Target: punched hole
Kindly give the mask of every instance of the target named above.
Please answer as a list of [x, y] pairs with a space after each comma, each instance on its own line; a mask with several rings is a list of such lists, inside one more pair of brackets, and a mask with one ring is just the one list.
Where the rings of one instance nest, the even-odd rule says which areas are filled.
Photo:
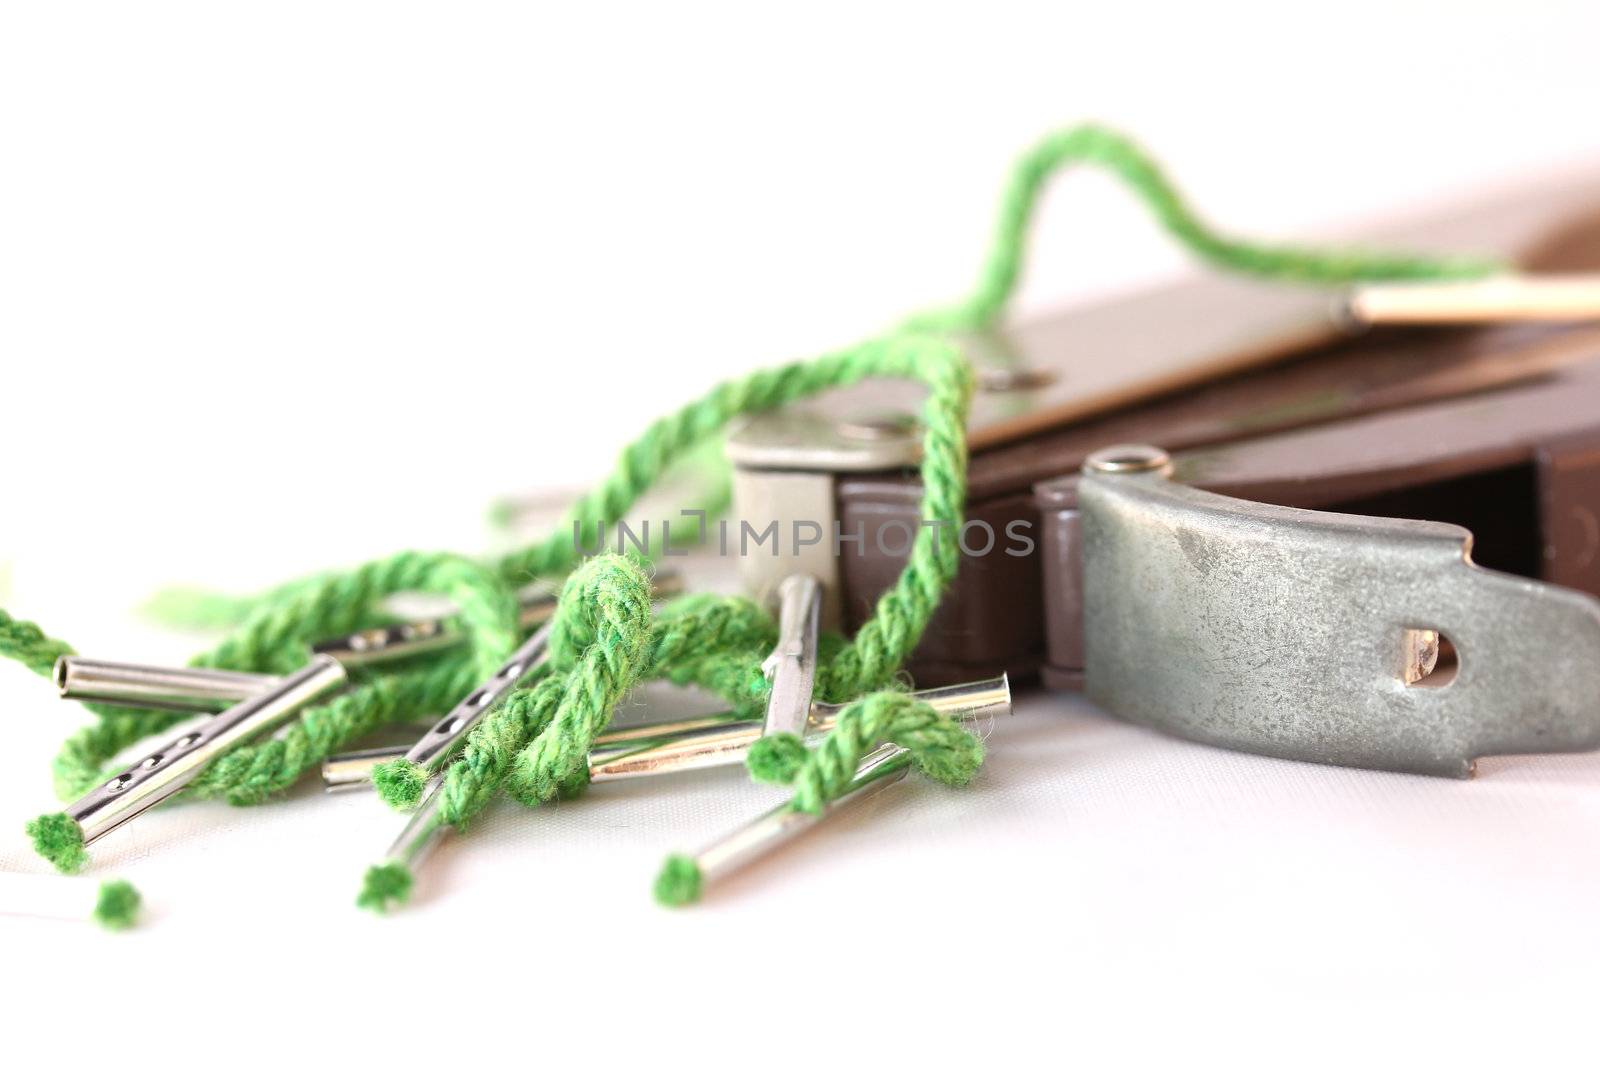
[[176, 740], [173, 745], [173, 749], [179, 749], [186, 748], [196, 743], [200, 740], [200, 733], [192, 733], [181, 737]]
[[132, 779], [132, 775], [128, 773], [124, 773], [106, 784], [105, 789], [108, 792], [113, 793], [121, 791]]
[[506, 664], [499, 673], [498, 677], [501, 679], [510, 679], [522, 673], [523, 665], [518, 661], [513, 661]]
[[145, 770], [150, 770], [160, 765], [164, 760], [164, 756], [160, 754], [156, 754], [149, 757], [140, 764], [140, 769]]
[[460, 727], [462, 721], [457, 717], [452, 716], [440, 722], [435, 728], [436, 732], [446, 735], [455, 733]]
[[1407, 686], [1442, 688], [1452, 684], [1459, 670], [1459, 656], [1455, 647], [1447, 636], [1434, 629], [1410, 628], [1402, 631], [1401, 649], [1402, 663], [1402, 679]]

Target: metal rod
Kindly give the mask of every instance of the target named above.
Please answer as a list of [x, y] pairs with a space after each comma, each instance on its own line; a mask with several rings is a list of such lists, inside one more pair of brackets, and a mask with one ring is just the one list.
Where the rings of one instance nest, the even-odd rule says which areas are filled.
[[[437, 651], [456, 646], [465, 638], [452, 617], [420, 620], [364, 630], [318, 643], [314, 651], [334, 656], [349, 666], [365, 665]], [[546, 583], [534, 583], [519, 591], [519, 624], [525, 630], [543, 625], [553, 617], [559, 598], [559, 590]], [[683, 589], [682, 577], [675, 572], [661, 572], [652, 579], [652, 597], [659, 599], [678, 595]]]
[[407, 751], [405, 757], [431, 775], [440, 770], [459, 749], [469, 731], [508, 694], [546, 663], [548, 656], [548, 643], [552, 624], [546, 622], [498, 669], [491, 679], [476, 689], [440, 720]]
[[[697, 718], [616, 728], [602, 732], [596, 739], [594, 749], [600, 751], [621, 747], [638, 748], [642, 742], [672, 740], [736, 723], [748, 722], [733, 712], [724, 712]], [[363, 790], [371, 788], [371, 772], [378, 764], [406, 756], [412, 746], [394, 745], [333, 754], [324, 761], [321, 772], [326, 792], [339, 792]]]
[[[703, 887], [727, 875], [793, 839], [837, 811], [861, 801], [904, 778], [911, 764], [908, 751], [890, 743], [877, 749], [862, 761], [847, 793], [825, 805], [821, 816], [799, 813], [784, 805], [709, 847], [694, 858], [701, 867]], [[400, 864], [413, 874], [454, 828], [437, 816], [444, 776], [440, 774], [431, 778], [418, 806], [384, 855], [383, 862]]]
[[346, 752], [333, 755], [323, 761], [321, 772], [325, 790], [331, 793], [370, 789], [372, 771], [377, 765], [404, 756], [408, 750], [408, 746], [389, 746]]
[[1379, 283], [1357, 286], [1347, 295], [1346, 310], [1356, 323], [1409, 325], [1495, 323], [1523, 321], [1578, 321], [1600, 319], [1600, 274], [1510, 275], [1477, 280], [1434, 282]]
[[307, 666], [279, 681], [273, 689], [233, 706], [136, 762], [131, 769], [97, 786], [66, 810], [66, 814], [77, 822], [86, 845], [173, 795], [196, 777], [207, 765], [253, 736], [286, 721], [307, 704], [342, 685], [347, 677], [342, 665], [332, 657], [316, 656]]
[[811, 717], [813, 688], [816, 670], [822, 595], [822, 585], [811, 575], [795, 574], [784, 579], [779, 588], [779, 633], [774, 650], [763, 665], [771, 685], [762, 734], [788, 733], [804, 736]]
[[[841, 808], [864, 799], [904, 777], [910, 762], [908, 751], [886, 743], [861, 762], [849, 792], [826, 805], [821, 816], [804, 815], [783, 806], [714, 845], [696, 857], [701, 866], [703, 885], [723, 876], [788, 841]], [[385, 855], [385, 862], [399, 862], [413, 872], [452, 828], [436, 816], [444, 774], [436, 774], [430, 781], [421, 802]], [[916, 696], [948, 713], [970, 719], [1009, 713], [1012, 707], [1006, 674], [992, 680], [922, 691]], [[702, 735], [738, 733], [745, 749], [762, 735], [759, 724], [738, 723], [707, 728]], [[591, 752], [590, 783], [611, 778], [689, 769], [682, 765], [624, 774], [612, 774], [594, 761], [602, 754]], [[843, 705], [818, 705], [828, 710], [812, 730], [829, 729]]]
[[858, 804], [904, 780], [912, 763], [907, 749], [890, 744], [881, 747], [862, 760], [847, 792], [825, 805], [820, 814], [814, 815], [796, 810], [787, 804], [778, 807], [703, 849], [692, 857], [700, 872], [702, 892], [814, 828], [829, 817]]
[[[751, 746], [763, 735], [760, 725], [741, 722], [699, 731], [695, 734], [663, 743], [624, 750], [594, 751], [588, 756], [591, 782], [674, 773], [710, 767], [725, 766], [742, 762]], [[967, 721], [1010, 713], [1012, 706], [1007, 675], [983, 681], [914, 692], [910, 695], [949, 715]], [[809, 732], [820, 735], [832, 729], [845, 705], [818, 703]]]
[[[231, 705], [249, 699], [278, 685], [278, 676], [215, 669], [163, 667], [87, 659], [70, 655], [57, 660], [54, 678], [62, 698], [88, 700], [140, 708], [186, 711]], [[464, 635], [446, 619], [419, 620], [354, 633], [317, 644], [315, 653], [330, 656], [349, 666], [359, 666], [437, 651], [460, 644]], [[518, 596], [522, 606], [519, 618], [524, 629], [546, 623], [554, 614], [556, 595], [544, 587], [530, 585]], [[675, 596], [683, 590], [682, 578], [674, 572], [662, 572], [652, 582], [652, 595], [658, 598]]]
[[54, 679], [60, 695], [65, 699], [102, 701], [130, 706], [179, 710], [193, 710], [242, 702], [269, 690], [281, 681], [278, 676], [221, 670], [192, 668], [170, 668], [65, 656], [56, 661]]
[[399, 863], [413, 873], [444, 839], [453, 827], [436, 816], [442, 797], [443, 775], [437, 775], [429, 781], [418, 806], [385, 854], [384, 861]]

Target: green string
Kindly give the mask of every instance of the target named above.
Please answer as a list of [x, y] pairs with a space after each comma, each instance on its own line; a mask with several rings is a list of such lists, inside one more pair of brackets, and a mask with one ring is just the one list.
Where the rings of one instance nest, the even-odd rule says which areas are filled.
[[[896, 677], [955, 575], [959, 546], [939, 529], [957, 528], [965, 513], [966, 423], [973, 373], [946, 333], [994, 326], [1020, 279], [1026, 229], [1046, 180], [1071, 164], [1099, 165], [1123, 179], [1178, 241], [1214, 266], [1279, 280], [1317, 283], [1481, 276], [1499, 268], [1484, 262], [1254, 244], [1226, 237], [1203, 225], [1148, 156], [1124, 137], [1098, 126], [1082, 126], [1050, 136], [1019, 161], [1002, 201], [996, 236], [975, 291], [963, 301], [848, 349], [732, 380], [645, 428], [598, 487], [578, 501], [550, 535], [487, 565], [443, 553], [402, 553], [350, 571], [302, 578], [250, 599], [190, 593], [157, 606], [168, 619], [236, 624], [236, 631], [196, 665], [284, 673], [305, 663], [310, 642], [370, 625], [393, 594], [425, 590], [451, 599], [467, 638], [466, 647], [419, 663], [360, 672], [346, 691], [311, 706], [277, 736], [237, 749], [207, 769], [186, 792], [250, 805], [275, 795], [332, 752], [386, 722], [434, 720], [496, 669], [518, 643], [514, 590], [533, 578], [569, 575], [553, 621], [551, 659], [468, 734], [462, 755], [445, 773], [439, 818], [462, 828], [499, 792], [533, 806], [582, 789], [588, 750], [624, 694], [646, 678], [698, 686], [753, 714], [770, 688], [759, 667], [774, 634], [760, 607], [743, 598], [687, 597], [651, 616], [643, 561], [616, 556], [583, 559], [569, 532], [607, 527], [624, 517], [666, 470], [715, 440], [730, 420], [873, 377], [910, 379], [924, 384], [921, 525], [902, 574], [851, 641], [831, 640], [817, 680], [820, 697], [850, 704], [823, 744], [808, 751], [793, 738], [766, 738], [750, 753], [753, 773], [794, 783], [796, 810], [817, 811], [847, 788], [859, 758], [887, 739], [902, 744], [921, 771], [953, 785], [968, 781], [982, 760], [982, 744], [952, 721], [900, 692]], [[71, 797], [104, 777], [120, 752], [181, 719], [181, 714], [139, 714], [91, 705], [98, 721], [68, 740], [54, 762], [58, 791]], [[0, 612], [0, 653], [44, 675], [68, 646]], [[38, 850], [64, 871], [78, 869], [86, 859], [73, 821], [55, 813], [28, 824]], [[381, 866], [369, 872], [361, 903], [378, 909], [405, 898], [411, 884], [406, 871]], [[416, 803], [422, 771], [403, 763], [387, 764], [376, 779], [386, 799], [399, 806]], [[676, 887], [657, 894], [676, 901], [694, 879], [675, 857], [662, 877], [677, 871]]]

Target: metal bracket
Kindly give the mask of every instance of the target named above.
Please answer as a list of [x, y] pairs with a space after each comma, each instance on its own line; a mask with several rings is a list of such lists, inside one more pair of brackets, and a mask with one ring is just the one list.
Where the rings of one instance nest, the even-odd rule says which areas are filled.
[[[1116, 446], [1089, 457], [1079, 489], [1084, 544], [1085, 688], [1091, 700], [1122, 717], [1208, 744], [1297, 760], [1459, 777], [1470, 776], [1476, 756], [1600, 748], [1600, 600], [1581, 593], [1477, 567], [1470, 560], [1471, 532], [1450, 524], [1314, 512], [1230, 498], [1172, 482], [1166, 454], [1146, 446]], [[1442, 634], [1459, 658], [1452, 678], [1431, 677], [1426, 649], [1429, 634]]]

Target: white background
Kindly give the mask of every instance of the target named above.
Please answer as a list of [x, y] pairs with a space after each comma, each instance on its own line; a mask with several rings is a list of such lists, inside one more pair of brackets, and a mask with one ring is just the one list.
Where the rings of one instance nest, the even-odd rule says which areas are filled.
[[[0, 603], [100, 656], [181, 659], [194, 644], [149, 630], [133, 610], [153, 588], [175, 581], [240, 589], [409, 546], [488, 550], [483, 510], [497, 493], [584, 485], [646, 419], [730, 374], [838, 345], [963, 291], [976, 270], [1007, 163], [1046, 129], [1090, 117], [1122, 125], [1157, 151], [1207, 215], [1239, 233], [1304, 237], [1388, 217], [1600, 155], [1595, 5], [1548, 3], [889, 5], [365, 5], [4, 4], [0, 13]], [[301, 794], [264, 810], [201, 805], [150, 815], [96, 848], [92, 877], [130, 876], [152, 902], [146, 928], [119, 940], [73, 923], [0, 918], [5, 1060], [187, 1058], [178, 1041], [236, 1060], [456, 1054], [856, 1060], [920, 1051], [1095, 1063], [1134, 1058], [1519, 1060], [1589, 1062], [1600, 928], [1600, 756], [1496, 760], [1471, 784], [1322, 769], [1208, 751], [1115, 723], [1070, 700], [1040, 698], [993, 733], [991, 762], [968, 796], [915, 785], [765, 866], [714, 903], [685, 915], [656, 910], [647, 889], [662, 854], [707, 840], [775, 799], [732, 775], [626, 790], [537, 813], [502, 807], [432, 864], [414, 908], [381, 920], [350, 906], [360, 873], [398, 826], [371, 798]], [[1021, 311], [1078, 300], [1185, 269], [1183, 260], [1108, 180], [1085, 174], [1057, 184], [1042, 220]], [[3, 669], [0, 870], [39, 870], [19, 824], [51, 806], [47, 761], [77, 717], [30, 674]]]

